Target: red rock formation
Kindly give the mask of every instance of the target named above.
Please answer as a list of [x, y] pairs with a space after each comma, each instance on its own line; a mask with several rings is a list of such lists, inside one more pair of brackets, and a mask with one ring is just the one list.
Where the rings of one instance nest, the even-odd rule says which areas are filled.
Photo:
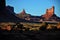
[[54, 13], [54, 6], [51, 8], [46, 10], [46, 14], [42, 16], [44, 17], [44, 18], [48, 20]]
[[24, 15], [25, 14], [26, 14], [25, 10], [23, 9], [24, 10], [20, 13]]

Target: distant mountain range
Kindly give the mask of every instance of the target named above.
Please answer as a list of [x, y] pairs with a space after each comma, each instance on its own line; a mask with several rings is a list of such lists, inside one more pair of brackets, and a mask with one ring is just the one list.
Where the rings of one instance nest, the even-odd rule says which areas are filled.
[[36, 22], [47, 21], [58, 21], [59, 22], [60, 21], [60, 17], [56, 16], [56, 14], [54, 12], [55, 7], [53, 5], [52, 8], [48, 9], [47, 9], [45, 14], [41, 16], [33, 16], [29, 14], [26, 13], [24, 9], [23, 10], [21, 13], [15, 15], [18, 17], [22, 19], [23, 19]]

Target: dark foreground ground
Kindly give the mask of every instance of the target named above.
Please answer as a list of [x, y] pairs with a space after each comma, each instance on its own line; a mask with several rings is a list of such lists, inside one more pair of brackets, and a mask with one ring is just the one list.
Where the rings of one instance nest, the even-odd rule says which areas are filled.
[[7, 31], [2, 31], [1, 29], [0, 34], [0, 40], [60, 40], [60, 31], [51, 32], [45, 31], [24, 31], [26, 32], [20, 31], [9, 31], [11, 32]]

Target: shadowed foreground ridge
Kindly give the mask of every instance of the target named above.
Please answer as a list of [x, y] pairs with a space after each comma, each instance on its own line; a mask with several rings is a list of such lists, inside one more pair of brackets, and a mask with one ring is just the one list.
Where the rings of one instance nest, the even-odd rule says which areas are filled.
[[24, 31], [26, 32], [20, 31], [12, 31], [14, 30], [10, 31], [11, 32], [4, 30], [6, 31], [1, 31], [0, 29], [0, 40], [56, 40], [60, 39], [60, 31], [55, 32], [51, 32], [39, 31]]

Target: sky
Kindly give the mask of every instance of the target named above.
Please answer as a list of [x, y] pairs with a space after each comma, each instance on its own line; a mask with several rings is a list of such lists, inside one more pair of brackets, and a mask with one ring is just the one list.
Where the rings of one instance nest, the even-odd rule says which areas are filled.
[[36, 16], [40, 16], [46, 13], [46, 9], [48, 8], [48, 9], [52, 7], [53, 6], [55, 6], [55, 14], [60, 17], [60, 7], [59, 3], [60, 5], [60, 0], [6, 0], [6, 6], [9, 5], [13, 7], [14, 7], [14, 11], [15, 13], [19, 13], [22, 12], [23, 9], [25, 9], [26, 13]]

